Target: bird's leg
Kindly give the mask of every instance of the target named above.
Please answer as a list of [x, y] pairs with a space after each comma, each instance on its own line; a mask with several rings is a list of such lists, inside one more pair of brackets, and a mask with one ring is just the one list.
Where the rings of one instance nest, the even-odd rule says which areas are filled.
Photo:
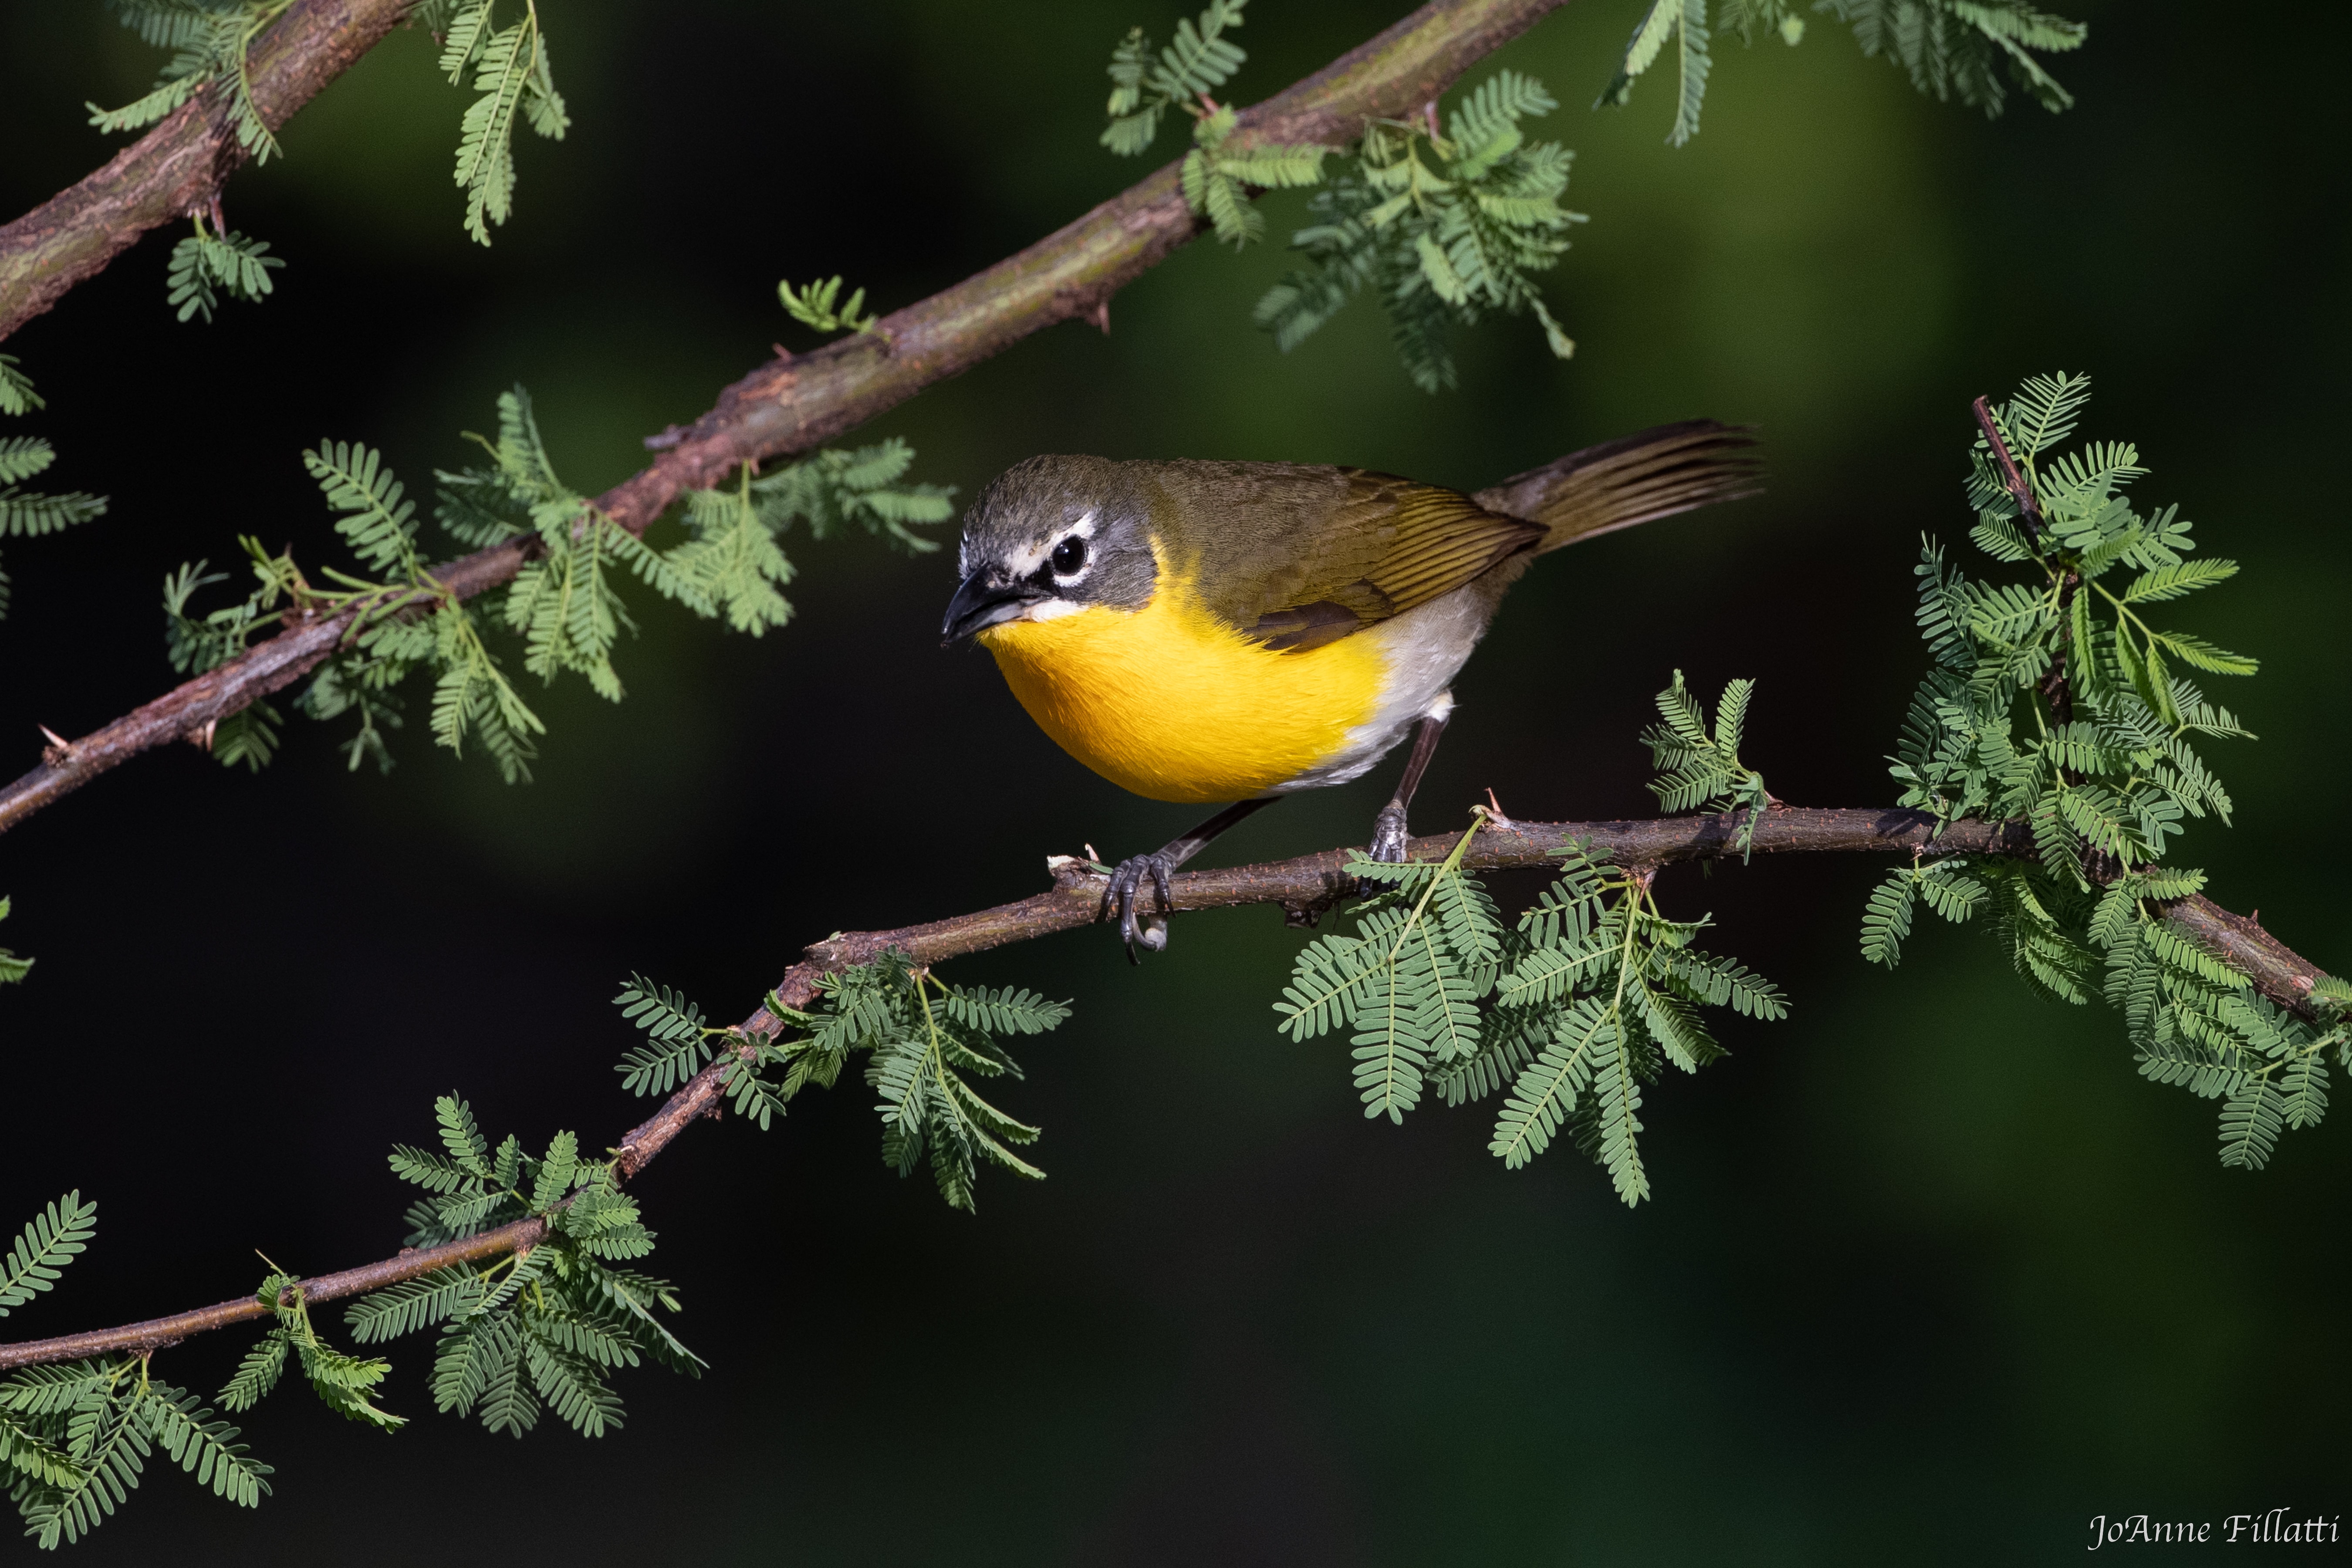
[[1418, 721], [1412, 750], [1393, 798], [1377, 815], [1369, 858], [1379, 862], [1402, 863], [1408, 837], [1407, 810], [1446, 726], [1447, 717], [1424, 716]]
[[[1153, 853], [1129, 858], [1114, 868], [1107, 886], [1098, 919], [1117, 920], [1131, 962], [1140, 963], [1136, 952], [1138, 945], [1160, 952], [1167, 944], [1167, 917], [1172, 910], [1171, 873], [1222, 834], [1258, 810], [1276, 803], [1279, 796], [1267, 796], [1238, 802]], [[1143, 916], [1139, 909], [1141, 885], [1148, 876], [1160, 904], [1158, 916]]]

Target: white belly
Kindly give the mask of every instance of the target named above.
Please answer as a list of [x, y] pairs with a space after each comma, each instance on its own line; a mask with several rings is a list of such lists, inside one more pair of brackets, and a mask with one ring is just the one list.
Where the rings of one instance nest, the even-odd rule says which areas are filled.
[[1372, 717], [1350, 730], [1337, 753], [1267, 793], [1278, 795], [1348, 783], [1362, 775], [1404, 739], [1417, 721], [1424, 716], [1444, 720], [1454, 705], [1449, 685], [1484, 634], [1495, 606], [1493, 598], [1465, 587], [1354, 635], [1375, 647], [1389, 662], [1390, 679]]

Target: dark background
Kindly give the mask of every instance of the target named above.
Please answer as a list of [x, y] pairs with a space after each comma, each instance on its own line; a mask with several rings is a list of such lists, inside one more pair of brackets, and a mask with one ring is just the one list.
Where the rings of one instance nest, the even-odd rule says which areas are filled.
[[[245, 1514], [160, 1468], [86, 1560], [407, 1562], [444, 1541], [486, 1555], [627, 1561], [1973, 1563], [2079, 1555], [2093, 1514], [2344, 1511], [2345, 1126], [2289, 1136], [2262, 1175], [2218, 1165], [2212, 1104], [2137, 1079], [2116, 1016], [2033, 1001], [1980, 932], [1925, 929], [1895, 976], [1860, 963], [1855, 925], [1877, 867], [1856, 860], [1675, 872], [1666, 896], [1794, 994], [1787, 1023], [1723, 1022], [1731, 1060], [1648, 1098], [1654, 1203], [1629, 1214], [1572, 1150], [1509, 1173], [1484, 1152], [1492, 1108], [1365, 1122], [1339, 1044], [1288, 1045], [1267, 1010], [1300, 940], [1265, 909], [1183, 919], [1171, 953], [1135, 971], [1100, 931], [958, 963], [954, 979], [1028, 984], [1076, 1003], [1003, 1102], [1045, 1127], [1043, 1185], [990, 1173], [972, 1218], [882, 1168], [863, 1086], [804, 1098], [780, 1129], [701, 1128], [638, 1184], [711, 1376], [625, 1373], [626, 1431], [586, 1444], [550, 1417], [521, 1445], [431, 1413], [427, 1338], [394, 1343], [396, 1438], [341, 1425], [289, 1388], [245, 1423], [278, 1490]], [[2344, 98], [2313, 84], [2347, 40], [2339, 9], [2302, 16], [2291, 58], [2255, 66], [2212, 5], [2086, 5], [2094, 42], [2058, 67], [2082, 107], [1984, 118], [1924, 99], [1824, 17], [1801, 48], [1722, 41], [1702, 137], [1667, 150], [1672, 79], [1645, 82], [1626, 114], [1585, 111], [1637, 6], [1583, 0], [1495, 58], [1544, 77], [1566, 106], [1541, 127], [1580, 149], [1570, 204], [1593, 216], [1549, 287], [1580, 354], [1556, 364], [1527, 321], [1473, 334], [1457, 395], [1415, 393], [1368, 303], [1286, 359], [1246, 319], [1283, 255], [1193, 247], [1118, 297], [1110, 337], [1066, 324], [880, 421], [963, 493], [1035, 450], [1339, 460], [1471, 488], [1582, 444], [1696, 413], [1764, 425], [1772, 494], [1556, 557], [1519, 590], [1470, 669], [1417, 822], [1441, 828], [1488, 787], [1527, 817], [1646, 812], [1637, 731], [1667, 676], [1761, 678], [1748, 755], [1797, 804], [1885, 803], [1884, 760], [1919, 667], [1909, 574], [1922, 530], [1962, 545], [1967, 400], [2058, 366], [2098, 375], [2087, 435], [2133, 437], [2209, 548], [2248, 569], [2179, 620], [2266, 661], [2258, 681], [2212, 684], [2263, 739], [2219, 750], [2239, 826], [2200, 825], [2179, 858], [2323, 964], [2352, 950], [2323, 834], [2343, 741]], [[0, 1229], [71, 1185], [102, 1205], [93, 1250], [6, 1332], [58, 1333], [235, 1296], [275, 1260], [316, 1272], [383, 1256], [401, 1233], [386, 1145], [430, 1138], [432, 1096], [458, 1088], [490, 1131], [607, 1142], [639, 1116], [609, 1068], [632, 1038], [607, 999], [638, 968], [739, 1017], [810, 939], [966, 910], [1036, 890], [1045, 853], [1157, 845], [1192, 814], [1126, 797], [1052, 748], [979, 654], [935, 646], [951, 569], [858, 539], [793, 542], [801, 619], [755, 642], [643, 601], [618, 710], [571, 681], [534, 699], [553, 730], [528, 788], [428, 746], [417, 697], [394, 776], [349, 775], [313, 724], [257, 779], [179, 747], [112, 773], [0, 843], [5, 942], [40, 963], [0, 1004], [12, 1111]], [[289, 260], [272, 300], [183, 327], [166, 310], [160, 232], [16, 337], [64, 458], [43, 483], [110, 492], [101, 523], [6, 548], [18, 604], [0, 630], [0, 769], [32, 765], [38, 722], [79, 734], [168, 687], [154, 584], [183, 559], [234, 560], [239, 531], [338, 559], [299, 451], [326, 436], [376, 443], [416, 490], [526, 382], [565, 478], [592, 493], [643, 463], [640, 441], [803, 332], [776, 308], [775, 279], [845, 273], [887, 310], [964, 277], [1140, 175], [1094, 146], [1109, 45], [1173, 9], [1118, 4], [605, 6], [542, 6], [576, 131], [560, 146], [520, 137], [518, 214], [488, 252], [464, 240], [448, 169], [463, 105], [416, 33], [389, 40], [291, 123], [284, 159], [230, 184], [229, 218]], [[105, 159], [80, 104], [134, 97], [159, 60], [90, 5], [0, 6], [0, 210], [20, 212]], [[1260, 0], [1239, 97], [1261, 98], [1390, 22], [1399, 5]], [[1239, 861], [1361, 840], [1388, 773], [1257, 818], [1215, 852]], [[241, 1332], [163, 1354], [159, 1376], [216, 1389], [245, 1348]]]

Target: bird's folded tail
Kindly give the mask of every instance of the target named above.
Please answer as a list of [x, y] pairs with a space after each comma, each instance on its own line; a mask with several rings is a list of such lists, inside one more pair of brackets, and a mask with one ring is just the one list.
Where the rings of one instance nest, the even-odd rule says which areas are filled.
[[1696, 419], [1652, 428], [1570, 454], [1477, 493], [1473, 499], [1485, 509], [1541, 524], [1549, 531], [1533, 553], [1541, 553], [1590, 537], [1710, 504], [1761, 493], [1762, 462], [1753, 427], [1727, 426], [1710, 419]]

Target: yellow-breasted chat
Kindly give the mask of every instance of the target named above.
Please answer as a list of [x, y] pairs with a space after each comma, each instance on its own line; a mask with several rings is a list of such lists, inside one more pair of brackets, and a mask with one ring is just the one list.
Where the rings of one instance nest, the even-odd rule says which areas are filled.
[[[1374, 822], [1373, 858], [1402, 859], [1409, 803], [1454, 706], [1449, 684], [1478, 643], [1507, 590], [1538, 555], [1587, 537], [1756, 491], [1759, 467], [1751, 433], [1708, 419], [1651, 429], [1573, 454], [1472, 495], [1362, 469], [1291, 464], [1036, 457], [1014, 466], [986, 487], [964, 519], [958, 588], [945, 616], [944, 641], [976, 637], [1035, 722], [1077, 760], [1134, 794], [1171, 802], [1235, 804], [1171, 844], [1116, 867], [1103, 905], [1129, 946], [1164, 946], [1171, 872], [1229, 826], [1288, 793], [1355, 780], [1412, 733], [1415, 742], [1396, 793]], [[1160, 912], [1144, 916], [1139, 889], [1151, 880]]]

